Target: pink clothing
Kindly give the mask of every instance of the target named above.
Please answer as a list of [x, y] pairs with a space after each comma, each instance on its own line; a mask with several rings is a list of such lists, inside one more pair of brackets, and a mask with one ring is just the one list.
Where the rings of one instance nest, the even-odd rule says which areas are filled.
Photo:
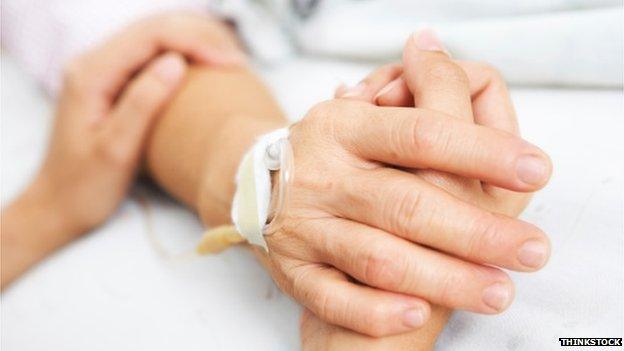
[[35, 77], [50, 95], [56, 96], [60, 88], [63, 68], [72, 57], [104, 39], [123, 26], [148, 15], [169, 10], [185, 10], [207, 12], [209, 0], [143, 0], [121, 1], [81, 0], [2, 0], [2, 46], [14, 56], [27, 72]]

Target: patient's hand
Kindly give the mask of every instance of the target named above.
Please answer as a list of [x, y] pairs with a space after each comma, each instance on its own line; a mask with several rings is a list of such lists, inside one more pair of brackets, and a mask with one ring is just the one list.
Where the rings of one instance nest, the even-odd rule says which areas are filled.
[[[463, 70], [470, 92], [471, 103], [464, 97], [455, 95], [447, 79], [442, 79], [430, 73], [435, 71], [429, 68], [438, 60], [434, 55], [423, 55], [414, 49], [420, 48], [428, 48], [442, 52], [441, 44], [431, 32], [424, 31], [414, 38], [416, 46], [408, 45], [404, 53], [403, 65], [399, 64], [386, 65], [372, 73], [353, 88], [339, 87], [336, 92], [337, 97], [366, 101], [382, 106], [414, 106], [435, 108], [436, 101], [427, 96], [430, 89], [448, 92], [447, 99], [463, 102], [464, 111], [454, 110], [460, 112], [458, 116], [469, 122], [503, 130], [518, 135], [518, 129], [515, 114], [505, 83], [495, 69], [487, 65], [473, 62], [456, 62]], [[448, 315], [443, 309], [437, 308], [432, 314], [434, 320], [421, 330], [412, 333], [378, 339], [369, 338], [338, 327], [326, 324], [308, 311], [304, 311], [301, 334], [305, 350], [395, 350], [399, 349], [422, 350], [430, 350]], [[485, 184], [478, 181], [432, 170], [411, 169], [411, 172], [461, 199], [493, 212], [504, 214], [515, 217], [524, 209], [530, 197], [528, 193], [513, 192]], [[455, 72], [459, 77], [464, 75], [460, 72]]]
[[[453, 61], [463, 72], [446, 73], [438, 72], [439, 68], [430, 68], [436, 64], [436, 56], [424, 57], [416, 52], [417, 46], [408, 45], [404, 53], [403, 64], [390, 64], [377, 69], [353, 88], [339, 87], [336, 92], [336, 97], [370, 102], [380, 106], [433, 108], [454, 115], [468, 122], [501, 130], [519, 136], [519, 129], [514, 109], [505, 82], [496, 69], [484, 63], [464, 61]], [[520, 214], [530, 199], [531, 193], [510, 191], [473, 180], [431, 170], [412, 169], [412, 172], [421, 176], [456, 196], [488, 210], [514, 217]], [[412, 38], [419, 45], [425, 47], [440, 46], [438, 55], [445, 53], [433, 33], [424, 30]], [[470, 94], [462, 99], [454, 94], [448, 83], [449, 79], [465, 80]], [[446, 99], [450, 101], [456, 100], [455, 106], [439, 106], [437, 101], [428, 96], [429, 91], [448, 92]], [[442, 74], [447, 79], [439, 79]]]
[[[411, 40], [405, 50], [407, 84], [417, 103], [417, 108], [379, 107], [367, 102], [342, 99], [322, 103], [313, 108], [303, 120], [292, 127], [290, 139], [295, 155], [295, 174], [284, 218], [268, 237], [270, 269], [278, 284], [323, 320], [369, 335], [378, 336], [404, 332], [422, 326], [429, 316], [429, 302], [451, 308], [465, 309], [481, 313], [496, 313], [505, 309], [513, 298], [513, 283], [499, 267], [520, 271], [533, 271], [543, 267], [549, 255], [549, 243], [545, 235], [535, 226], [502, 214], [516, 215], [527, 199], [523, 196], [513, 199], [514, 205], [500, 211], [497, 187], [527, 193], [541, 188], [550, 177], [550, 160], [541, 150], [521, 139], [509, 129], [474, 124], [473, 118], [499, 118], [494, 115], [483, 117], [479, 111], [473, 111], [467, 73], [444, 54], [420, 49]], [[499, 123], [516, 123], [508, 113]]]

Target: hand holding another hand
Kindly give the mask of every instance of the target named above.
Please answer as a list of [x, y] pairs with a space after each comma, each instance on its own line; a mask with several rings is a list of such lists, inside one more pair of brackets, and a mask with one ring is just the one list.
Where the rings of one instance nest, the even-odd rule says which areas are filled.
[[224, 41], [217, 31], [225, 31], [221, 25], [197, 16], [172, 15], [153, 17], [133, 24], [100, 46], [76, 58], [68, 65], [58, 106], [54, 129], [47, 157], [33, 184], [59, 203], [55, 206], [62, 208], [74, 234], [82, 233], [104, 221], [123, 198], [131, 181], [135, 176], [146, 138], [161, 109], [172, 96], [184, 78], [188, 60], [202, 64], [240, 64], [243, 57], [235, 42]]
[[138, 169], [146, 139], [152, 125], [166, 103], [172, 97], [185, 76], [188, 60], [199, 64], [238, 65], [243, 62], [243, 55], [228, 28], [219, 22], [198, 16], [171, 15], [150, 18], [136, 23], [114, 36], [107, 42], [82, 55], [69, 64], [57, 109], [54, 129], [45, 161], [32, 183], [3, 213], [2, 244], [3, 268], [2, 283], [3, 287], [31, 265], [55, 249], [105, 221], [122, 201]]
[[[424, 325], [429, 315], [429, 303], [483, 313], [496, 313], [505, 309], [513, 298], [513, 283], [499, 267], [520, 271], [533, 271], [543, 267], [549, 255], [549, 242], [543, 232], [531, 224], [513, 218], [527, 202], [527, 196], [515, 192], [533, 192], [546, 184], [551, 172], [550, 160], [540, 149], [518, 137], [513, 109], [501, 81], [479, 66], [455, 63], [437, 47], [411, 39], [405, 47], [402, 84], [379, 94], [381, 89], [401, 74], [400, 66], [383, 69], [371, 75], [358, 90], [362, 101], [353, 101], [358, 95], [322, 103], [313, 108], [301, 122], [291, 127], [290, 139], [295, 157], [295, 175], [290, 190], [290, 201], [281, 215], [286, 219], [270, 230], [274, 234], [267, 236], [270, 270], [278, 285], [302, 303], [321, 319], [371, 336], [381, 336], [405, 332]], [[380, 107], [369, 103], [377, 94], [377, 102], [415, 107]]]

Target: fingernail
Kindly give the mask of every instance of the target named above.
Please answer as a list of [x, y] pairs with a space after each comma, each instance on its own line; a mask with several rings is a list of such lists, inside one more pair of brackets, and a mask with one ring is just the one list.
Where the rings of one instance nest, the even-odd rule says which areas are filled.
[[548, 255], [548, 248], [546, 244], [540, 241], [536, 240], [529, 240], [522, 245], [518, 252], [518, 260], [524, 265], [528, 267], [534, 268], [538, 268], [544, 265], [547, 259]]
[[416, 47], [421, 50], [428, 51], [440, 51], [448, 54], [444, 46], [433, 30], [429, 29], [423, 29], [416, 32], [412, 35], [412, 39]]
[[545, 183], [548, 179], [549, 173], [548, 161], [541, 157], [534, 155], [524, 155], [519, 158], [516, 165], [517, 177], [523, 182], [530, 185], [540, 185]]
[[400, 84], [400, 79], [402, 78], [397, 78], [389, 83], [380, 90], [375, 96], [373, 100], [376, 101], [380, 97], [391, 91]]
[[366, 84], [363, 82], [359, 83], [353, 87], [351, 87], [347, 88], [345, 92], [343, 93], [341, 97], [345, 98], [350, 97], [357, 97], [361, 95], [362, 95], [366, 88]]
[[421, 326], [425, 323], [426, 319], [425, 313], [422, 309], [418, 308], [414, 308], [405, 312], [403, 317], [404, 319], [404, 324], [410, 328], [416, 328]]
[[179, 55], [169, 54], [164, 56], [157, 61], [154, 66], [154, 72], [159, 79], [168, 84], [175, 84], [181, 79], [184, 74], [185, 68], [185, 62]]
[[502, 311], [507, 307], [510, 302], [511, 294], [509, 290], [509, 287], [501, 283], [495, 283], [484, 290], [482, 295], [482, 299], [485, 304], [490, 307], [498, 311]]

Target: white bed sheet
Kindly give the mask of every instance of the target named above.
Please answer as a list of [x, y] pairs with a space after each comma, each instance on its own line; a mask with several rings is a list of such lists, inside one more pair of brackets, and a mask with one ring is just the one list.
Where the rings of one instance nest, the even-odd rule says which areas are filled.
[[[237, 247], [217, 256], [164, 258], [152, 243], [154, 235], [171, 252], [185, 252], [192, 249], [203, 228], [195, 216], [150, 186], [139, 184], [107, 225], [65, 248], [28, 273], [2, 295], [1, 346], [3, 350], [172, 350], [295, 350], [299, 348], [298, 323], [300, 307], [279, 291], [248, 251]], [[558, 337], [623, 336], [623, 256], [622, 208], [623, 94], [618, 91], [590, 90], [561, 90], [517, 88], [512, 90], [525, 137], [543, 147], [553, 158], [555, 171], [551, 184], [537, 195], [522, 217], [549, 232], [553, 243], [553, 254], [549, 265], [537, 274], [513, 274], [517, 287], [517, 298], [507, 313], [497, 316], [482, 316], [461, 312], [456, 313], [438, 343], [440, 350], [536, 350], [559, 349]], [[2, 56], [2, 197], [3, 205], [25, 185], [41, 160], [51, 120], [52, 107], [44, 95], [10, 58]], [[333, 89], [340, 81], [354, 82], [370, 69], [369, 65], [301, 59], [262, 72], [290, 116], [301, 116], [316, 102], [330, 97]]]

